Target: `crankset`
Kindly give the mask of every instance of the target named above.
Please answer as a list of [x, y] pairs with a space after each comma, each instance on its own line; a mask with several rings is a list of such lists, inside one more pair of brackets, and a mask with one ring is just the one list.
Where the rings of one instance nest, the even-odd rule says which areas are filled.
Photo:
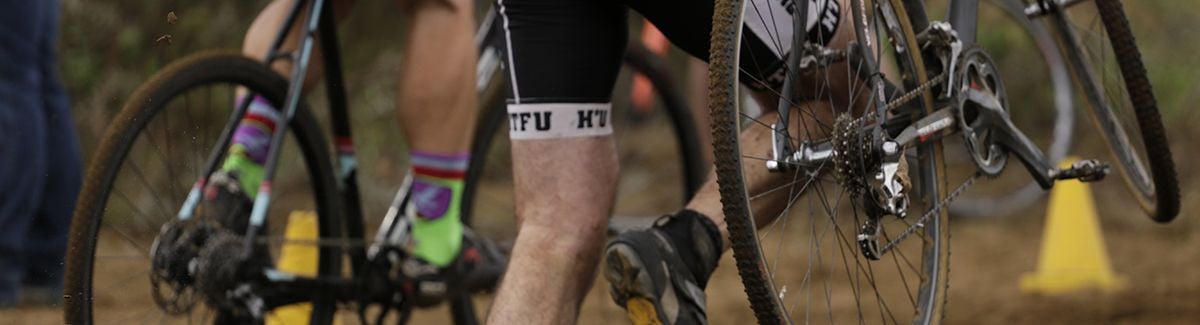
[[[846, 142], [837, 138], [862, 139], [851, 132], [862, 132], [860, 127], [835, 128], [834, 145], [834, 155], [858, 155], [843, 158], [839, 160], [879, 162], [868, 166], [857, 165], [845, 166], [838, 164], [839, 180], [855, 179], [841, 182], [857, 194], [867, 215], [857, 237], [863, 256], [875, 261], [922, 227], [981, 176], [996, 176], [1003, 171], [1010, 152], [1015, 154], [1038, 184], [1048, 190], [1056, 180], [1075, 179], [1083, 181], [1099, 181], [1109, 173], [1109, 165], [1093, 160], [1084, 160], [1062, 169], [1053, 167], [1040, 149], [1011, 122], [1004, 85], [995, 64], [982, 48], [961, 49], [953, 32], [945, 24], [932, 24], [930, 30], [924, 33], [926, 49], [941, 58], [943, 73], [934, 77], [917, 89], [926, 88], [948, 77], [951, 81], [939, 101], [948, 105], [913, 122], [892, 138], [875, 139], [871, 145], [837, 146]], [[908, 228], [884, 242], [881, 221], [886, 216], [905, 218], [908, 200], [904, 192], [912, 186], [907, 184], [907, 170], [901, 170], [905, 149], [917, 144], [937, 140], [956, 131], [963, 137], [965, 148], [978, 170], [946, 197], [928, 201], [933, 204], [918, 220], [907, 222]], [[843, 167], [858, 167], [860, 172], [842, 176]], [[873, 175], [877, 181], [863, 189], [865, 175]], [[910, 98], [911, 92], [899, 98]], [[877, 159], [865, 159], [859, 157], [873, 157]]]

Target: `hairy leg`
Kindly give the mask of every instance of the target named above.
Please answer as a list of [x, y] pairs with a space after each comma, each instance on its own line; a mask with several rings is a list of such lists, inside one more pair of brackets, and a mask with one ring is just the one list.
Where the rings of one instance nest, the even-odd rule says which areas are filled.
[[505, 0], [498, 2], [508, 47], [506, 70], [508, 79], [508, 107], [516, 205], [519, 227], [509, 266], [489, 316], [489, 324], [570, 324], [575, 323], [580, 303], [594, 279], [614, 198], [619, 167], [612, 133], [610, 96], [620, 68], [622, 54], [627, 40], [625, 8], [617, 3], [599, 0]]
[[618, 167], [614, 143], [611, 136], [598, 137], [513, 141], [514, 178], [521, 181], [516, 184], [517, 214], [521, 216], [520, 227], [507, 275], [499, 290], [488, 322], [495, 324], [567, 324], [575, 322], [580, 301], [592, 284], [604, 241], [607, 223], [614, 197]]

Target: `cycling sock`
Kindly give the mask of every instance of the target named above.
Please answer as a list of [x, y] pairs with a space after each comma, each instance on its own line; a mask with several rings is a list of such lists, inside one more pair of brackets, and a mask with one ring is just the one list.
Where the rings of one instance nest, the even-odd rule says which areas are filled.
[[693, 210], [684, 209], [672, 216], [667, 222], [655, 227], [665, 233], [667, 238], [671, 240], [678, 256], [684, 261], [700, 286], [705, 287], [711, 274], [715, 269], [721, 253], [722, 239], [716, 225], [707, 217]]
[[[264, 98], [260, 96], [254, 96], [247, 110], [234, 134], [228, 155], [222, 166], [222, 170], [236, 172], [239, 184], [242, 189], [250, 198], [254, 198], [264, 175], [263, 167], [269, 150], [271, 135], [274, 131], [281, 118], [276, 109]], [[246, 98], [242, 97], [237, 101], [237, 105], [241, 105]]]
[[462, 244], [463, 227], [460, 221], [460, 208], [465, 176], [469, 160], [469, 153], [449, 154], [439, 154], [417, 151], [412, 151], [411, 156], [414, 178], [410, 198], [415, 207], [416, 217], [412, 226], [412, 236], [416, 240], [411, 253], [427, 262], [439, 267], [445, 267], [455, 260]]

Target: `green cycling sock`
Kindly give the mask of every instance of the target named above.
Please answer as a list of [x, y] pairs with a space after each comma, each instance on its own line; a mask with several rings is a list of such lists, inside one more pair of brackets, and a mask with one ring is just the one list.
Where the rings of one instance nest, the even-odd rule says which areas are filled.
[[461, 249], [463, 227], [460, 216], [460, 208], [466, 168], [469, 158], [469, 154], [435, 154], [413, 151], [412, 156], [414, 181], [410, 196], [410, 201], [417, 216], [412, 227], [412, 236], [415, 242], [411, 252], [417, 257], [439, 267], [445, 267], [453, 262]]

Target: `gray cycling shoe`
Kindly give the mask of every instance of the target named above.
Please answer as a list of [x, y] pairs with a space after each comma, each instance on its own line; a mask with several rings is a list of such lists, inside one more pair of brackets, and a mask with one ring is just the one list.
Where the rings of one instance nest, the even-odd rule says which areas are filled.
[[685, 210], [673, 217], [661, 217], [652, 228], [624, 232], [610, 242], [605, 252], [607, 264], [604, 275], [610, 284], [610, 291], [614, 302], [626, 309], [632, 324], [707, 324], [704, 288], [719, 258], [720, 238], [715, 226], [704, 217], [694, 212]]
[[220, 170], [212, 174], [204, 191], [204, 205], [200, 213], [202, 217], [208, 220], [217, 221], [222, 226], [238, 235], [244, 235], [249, 223], [249, 217], [252, 206], [252, 200], [242, 189], [236, 172]]

